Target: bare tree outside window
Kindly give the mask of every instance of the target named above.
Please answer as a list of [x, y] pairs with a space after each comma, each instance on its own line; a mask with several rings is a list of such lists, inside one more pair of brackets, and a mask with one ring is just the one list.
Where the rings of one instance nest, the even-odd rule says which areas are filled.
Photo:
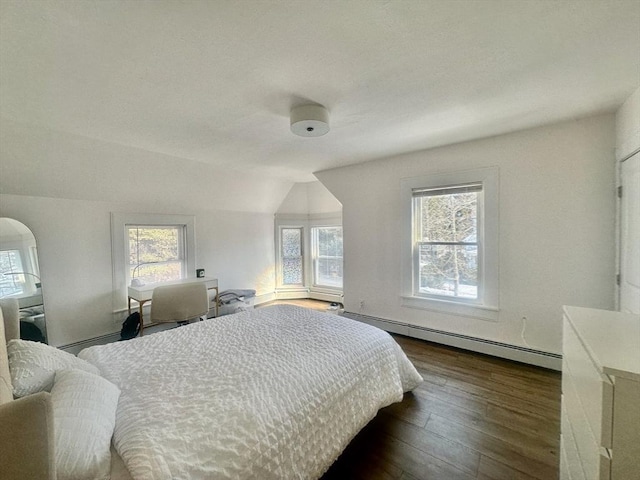
[[183, 275], [185, 258], [184, 251], [184, 228], [180, 226], [134, 226], [128, 225], [127, 230], [129, 243], [128, 258], [128, 268], [129, 278], [138, 278], [144, 283], [155, 283], [180, 279]]
[[416, 223], [414, 230], [416, 236], [414, 257], [416, 264], [417, 278], [416, 293], [421, 294], [470, 299], [474, 300], [478, 298], [479, 251], [478, 236], [478, 198], [482, 194], [481, 185], [471, 185], [414, 191], [414, 208]]

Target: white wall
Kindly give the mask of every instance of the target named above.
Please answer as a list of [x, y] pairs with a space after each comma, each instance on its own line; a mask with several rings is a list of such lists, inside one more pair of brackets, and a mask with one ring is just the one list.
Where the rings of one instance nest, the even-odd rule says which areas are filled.
[[[112, 281], [110, 211], [140, 211], [125, 203], [88, 201], [12, 195], [0, 195], [0, 215], [18, 219], [31, 228], [37, 240], [49, 339], [50, 343], [59, 346], [113, 332], [119, 330], [123, 315], [111, 313], [117, 306], [112, 305]], [[221, 288], [255, 288], [259, 294], [272, 293], [275, 288], [273, 267], [274, 263], [273, 218], [272, 214], [193, 210], [172, 213], [196, 214], [196, 264], [198, 268], [205, 268], [208, 275], [217, 277]], [[153, 213], [170, 213], [153, 208]]]
[[[519, 132], [316, 173], [321, 182], [336, 196], [343, 206], [345, 272], [344, 291], [346, 310], [431, 328], [517, 345], [526, 346], [521, 337], [522, 317], [527, 317], [526, 343], [533, 348], [554, 353], [561, 352], [561, 306], [565, 304], [611, 309], [614, 304], [615, 247], [614, 236], [615, 206], [614, 115], [603, 115]], [[498, 166], [500, 171], [500, 309], [498, 322], [401, 307], [401, 231], [400, 182], [402, 178], [483, 167]]]
[[342, 206], [332, 193], [320, 182], [297, 183], [293, 185], [277, 211], [280, 214], [296, 214], [309, 215], [331, 213], [337, 213], [341, 211]]
[[208, 209], [251, 212], [274, 213], [291, 187], [293, 182], [269, 178], [255, 173], [236, 171], [232, 168], [215, 168], [208, 164], [42, 128], [0, 119], [0, 193], [99, 201], [121, 201], [134, 206], [138, 204], [172, 210], [190, 210], [197, 206]]
[[220, 288], [255, 288], [258, 294], [272, 294], [275, 288], [274, 267], [274, 213], [291, 187], [291, 183], [227, 170], [216, 170], [205, 164], [166, 156], [127, 147], [3, 121], [0, 130], [0, 216], [14, 218], [30, 227], [37, 240], [49, 339], [50, 343], [59, 346], [120, 330], [122, 313], [113, 315], [110, 212], [189, 214], [196, 217], [196, 265], [219, 280]]

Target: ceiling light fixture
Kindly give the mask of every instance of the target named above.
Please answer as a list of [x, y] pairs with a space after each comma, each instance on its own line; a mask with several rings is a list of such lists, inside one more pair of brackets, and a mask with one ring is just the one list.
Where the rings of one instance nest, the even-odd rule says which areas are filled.
[[329, 114], [326, 108], [320, 105], [304, 105], [292, 108], [291, 112], [290, 121], [291, 130], [294, 134], [305, 137], [316, 137], [324, 135], [329, 132]]

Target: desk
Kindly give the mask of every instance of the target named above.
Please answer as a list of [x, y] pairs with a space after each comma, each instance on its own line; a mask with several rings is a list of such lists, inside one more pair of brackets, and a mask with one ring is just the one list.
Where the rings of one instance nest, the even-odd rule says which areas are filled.
[[215, 290], [215, 315], [217, 318], [218, 312], [218, 282], [217, 278], [207, 277], [203, 277], [199, 278], [188, 278], [172, 281], [155, 283], [141, 286], [128, 286], [128, 313], [131, 314], [131, 301], [134, 300], [138, 302], [138, 305], [140, 317], [140, 335], [142, 336], [144, 327], [143, 322], [143, 307], [145, 303], [151, 301], [154, 289], [160, 286], [181, 284], [197, 282], [205, 282], [208, 290]]
[[19, 307], [20, 309], [43, 305], [43, 299], [42, 294], [40, 289], [36, 289], [36, 293], [29, 293], [9, 296], [18, 300]]

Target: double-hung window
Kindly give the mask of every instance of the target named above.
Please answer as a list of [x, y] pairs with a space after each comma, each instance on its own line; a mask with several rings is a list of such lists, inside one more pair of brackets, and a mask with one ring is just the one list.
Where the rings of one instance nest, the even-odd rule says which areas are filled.
[[284, 227], [280, 229], [281, 241], [281, 282], [283, 286], [299, 286], [304, 284], [304, 269], [303, 246], [303, 227]]
[[150, 284], [186, 278], [195, 274], [195, 217], [190, 215], [136, 214], [113, 212], [111, 218], [112, 248], [114, 291], [114, 310], [118, 311], [126, 306], [127, 288], [131, 283]]
[[403, 179], [402, 184], [403, 203], [405, 211], [403, 250], [403, 305], [497, 321], [498, 303], [498, 172], [496, 167], [477, 170]]
[[341, 289], [343, 285], [343, 249], [342, 226], [325, 226], [323, 227], [313, 227], [311, 230], [312, 235], [313, 265], [314, 276], [313, 285], [319, 287], [324, 287]]
[[414, 285], [414, 295], [462, 299], [475, 302], [478, 298], [480, 261], [478, 235], [482, 229], [478, 222], [482, 218], [479, 214], [482, 204], [482, 183], [452, 186], [437, 188], [418, 188], [412, 190], [414, 219], [413, 224], [414, 241], [413, 270], [415, 276]]
[[128, 241], [128, 251], [126, 256], [128, 260], [127, 271], [127, 283], [134, 279], [146, 284], [180, 279], [185, 277], [187, 269], [186, 263], [185, 246], [186, 227], [182, 225], [126, 225]]

